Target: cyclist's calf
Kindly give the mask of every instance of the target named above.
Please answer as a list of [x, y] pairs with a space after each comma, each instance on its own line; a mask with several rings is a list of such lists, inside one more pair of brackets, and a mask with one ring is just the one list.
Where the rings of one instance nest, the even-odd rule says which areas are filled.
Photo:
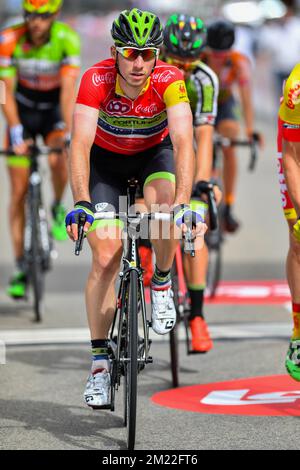
[[296, 220], [294, 219], [292, 220], [288, 220], [288, 223], [290, 235], [290, 251], [294, 258], [297, 259], [297, 262], [300, 266], [300, 241], [299, 241], [295, 238], [294, 231], [293, 227], [296, 222]]

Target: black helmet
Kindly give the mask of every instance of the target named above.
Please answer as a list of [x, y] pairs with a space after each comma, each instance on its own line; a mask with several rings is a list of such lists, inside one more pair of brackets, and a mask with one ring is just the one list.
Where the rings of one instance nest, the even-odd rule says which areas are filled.
[[210, 48], [216, 50], [221, 50], [219, 51], [227, 50], [231, 48], [234, 42], [235, 38], [235, 29], [233, 23], [225, 20], [218, 20], [208, 26], [207, 31], [207, 43]]
[[153, 13], [146, 11], [142, 11], [134, 7], [132, 10], [126, 10], [122, 11], [116, 20], [115, 19], [112, 25], [111, 34], [116, 46], [128, 46], [141, 48], [148, 47], [154, 47], [158, 48], [162, 45], [163, 41], [162, 27], [159, 18]]
[[206, 28], [202, 19], [196, 17], [183, 14], [173, 14], [168, 19], [164, 31], [164, 44], [167, 52], [183, 58], [195, 58], [199, 57], [200, 52], [206, 44]]

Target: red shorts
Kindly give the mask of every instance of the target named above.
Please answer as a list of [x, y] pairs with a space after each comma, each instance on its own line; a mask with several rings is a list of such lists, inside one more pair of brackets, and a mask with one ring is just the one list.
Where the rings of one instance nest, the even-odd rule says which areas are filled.
[[293, 124], [289, 123], [283, 121], [279, 118], [282, 128], [282, 138], [290, 142], [300, 142], [300, 125]]
[[[280, 188], [282, 206], [285, 216], [287, 220], [293, 219], [297, 219], [297, 214], [295, 210], [292, 202], [289, 196], [284, 174], [282, 160], [282, 139], [290, 141], [300, 141], [300, 125], [299, 129], [283, 127], [285, 123], [279, 117], [278, 120], [277, 148], [278, 151], [277, 156], [277, 165]], [[299, 136], [296, 140], [296, 133]], [[292, 136], [292, 138], [289, 137]]]

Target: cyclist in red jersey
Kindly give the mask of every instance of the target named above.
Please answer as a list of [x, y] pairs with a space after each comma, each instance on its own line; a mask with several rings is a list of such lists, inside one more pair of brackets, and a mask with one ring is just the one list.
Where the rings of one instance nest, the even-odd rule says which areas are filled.
[[[148, 210], [158, 205], [168, 212], [174, 206], [175, 224], [185, 231], [184, 219], [188, 212], [197, 223], [195, 235], [202, 235], [206, 228], [201, 214], [189, 208], [194, 169], [193, 130], [192, 115], [182, 74], [177, 68], [158, 60], [159, 49], [163, 41], [161, 23], [156, 15], [135, 8], [131, 10], [124, 10], [113, 23], [111, 32], [114, 42], [112, 49], [112, 59], [105, 60], [88, 69], [82, 79], [75, 109], [71, 148], [70, 169], [71, 183], [75, 207], [68, 215], [66, 221], [67, 229], [71, 239], [77, 240], [78, 217], [80, 213], [85, 213], [87, 237], [93, 253], [93, 262], [86, 289], [86, 303], [92, 342], [92, 367], [84, 395], [86, 405], [93, 407], [107, 406], [110, 402], [110, 380], [107, 347], [108, 334], [114, 313], [115, 297], [114, 285], [119, 266], [122, 249], [120, 227], [116, 219], [114, 234], [107, 235], [107, 223], [103, 221], [94, 222], [93, 214], [97, 211], [110, 210], [119, 210], [126, 192], [128, 177], [136, 176], [143, 188], [144, 198]], [[176, 316], [171, 285], [170, 271], [176, 249], [177, 241], [172, 230], [169, 239], [151, 239], [157, 260], [151, 285], [152, 327], [157, 334], [166, 334], [175, 326]]]

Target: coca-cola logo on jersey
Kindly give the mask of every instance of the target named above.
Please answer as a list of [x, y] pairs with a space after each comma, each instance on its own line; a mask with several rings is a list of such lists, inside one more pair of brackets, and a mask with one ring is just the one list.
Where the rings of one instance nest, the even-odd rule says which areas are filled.
[[130, 109], [130, 106], [124, 103], [120, 103], [122, 102], [111, 100], [106, 107], [106, 110], [111, 113], [118, 114], [123, 114], [127, 113]]
[[146, 106], [145, 106], [141, 104], [136, 107], [136, 112], [138, 113], [149, 114], [153, 114], [158, 111], [158, 109], [157, 105], [153, 103], [153, 104]]
[[175, 72], [170, 70], [166, 70], [166, 71], [158, 73], [154, 73], [153, 76], [154, 80], [155, 80], [158, 82], [165, 83], [169, 81], [169, 80], [175, 76]]
[[113, 84], [115, 80], [114, 75], [114, 74], [110, 72], [109, 73], [103, 74], [94, 73], [92, 77], [92, 81], [95, 86], [99, 86], [103, 83]]

